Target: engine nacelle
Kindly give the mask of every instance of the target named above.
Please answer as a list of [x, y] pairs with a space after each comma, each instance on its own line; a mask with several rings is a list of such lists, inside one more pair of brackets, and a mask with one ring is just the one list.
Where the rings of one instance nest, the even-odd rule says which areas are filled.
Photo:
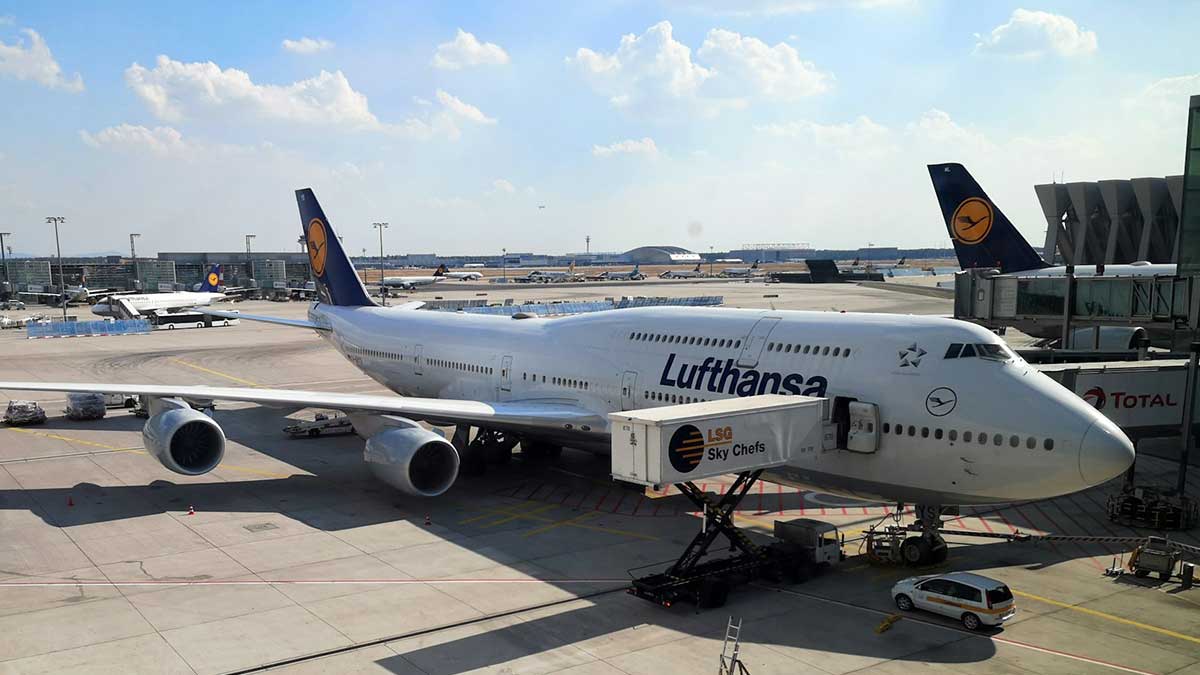
[[374, 475], [387, 484], [409, 495], [432, 497], [446, 492], [456, 480], [459, 468], [459, 455], [451, 443], [444, 438], [413, 423], [412, 427], [387, 427], [368, 437], [365, 445], [364, 459]]
[[180, 406], [158, 412], [149, 419], [143, 429], [144, 447], [168, 469], [182, 475], [198, 475], [206, 473], [215, 468], [222, 460], [225, 448], [225, 437], [219, 425], [209, 417], [179, 402]]

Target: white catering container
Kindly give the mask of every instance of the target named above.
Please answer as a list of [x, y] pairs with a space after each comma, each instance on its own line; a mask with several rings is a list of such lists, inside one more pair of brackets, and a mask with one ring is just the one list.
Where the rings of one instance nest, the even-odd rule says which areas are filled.
[[619, 480], [646, 485], [666, 485], [726, 474], [779, 466], [787, 463], [793, 455], [820, 449], [822, 442], [822, 421], [826, 398], [772, 394], [611, 413], [612, 475]]

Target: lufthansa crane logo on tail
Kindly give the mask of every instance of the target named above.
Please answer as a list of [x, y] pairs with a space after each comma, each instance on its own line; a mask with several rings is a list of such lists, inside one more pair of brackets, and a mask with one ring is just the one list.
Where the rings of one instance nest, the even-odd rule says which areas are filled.
[[972, 197], [960, 202], [953, 215], [951, 224], [954, 239], [963, 243], [971, 245], [979, 243], [986, 238], [992, 227], [994, 214], [991, 204], [982, 198]]
[[698, 466], [705, 452], [705, 443], [704, 436], [698, 428], [692, 425], [685, 424], [676, 430], [669, 441], [668, 452], [668, 457], [672, 467], [681, 473], [689, 473]]
[[308, 251], [313, 272], [319, 277], [323, 275], [327, 256], [327, 237], [324, 223], [319, 218], [314, 218], [309, 223], [306, 236]]
[[218, 275], [214, 272], [210, 272], [207, 279], [209, 285], [215, 287], [219, 285], [219, 280]]

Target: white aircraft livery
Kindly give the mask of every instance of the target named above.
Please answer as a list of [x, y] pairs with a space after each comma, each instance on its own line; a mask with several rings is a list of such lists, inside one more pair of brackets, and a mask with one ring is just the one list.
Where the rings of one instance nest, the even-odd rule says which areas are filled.
[[200, 291], [185, 291], [144, 294], [116, 294], [105, 297], [91, 307], [93, 314], [106, 317], [129, 318], [152, 313], [158, 310], [167, 310], [207, 306], [227, 298], [227, 294], [217, 291], [220, 279], [220, 265], [214, 265], [199, 286]]
[[[319, 300], [310, 306], [307, 320], [238, 316], [313, 329], [363, 372], [400, 396], [160, 384], [0, 382], [0, 389], [143, 394], [151, 404], [143, 439], [148, 450], [172, 471], [195, 476], [214, 469], [223, 458], [224, 435], [215, 420], [189, 407], [188, 400], [229, 400], [338, 409], [351, 413], [356, 431], [366, 439], [364, 459], [381, 480], [410, 495], [437, 496], [450, 488], [460, 471], [480, 471], [486, 458], [521, 443], [524, 454], [552, 455], [565, 446], [606, 453], [610, 445], [608, 412], [766, 393], [830, 397], [835, 418], [852, 400], [877, 406], [869, 447], [805, 452], [763, 479], [842, 494], [917, 505], [924, 533], [905, 542], [905, 555], [913, 562], [935, 560], [946, 553], [938, 532], [942, 505], [997, 503], [1045, 498], [1081, 490], [1121, 475], [1133, 463], [1133, 446], [1121, 430], [1091, 406], [1014, 355], [997, 336], [974, 324], [936, 317], [712, 308], [652, 307], [598, 312], [551, 319], [418, 311], [419, 302], [380, 308], [371, 301], [311, 189], [296, 192]], [[416, 420], [457, 427], [452, 442], [418, 424]]]

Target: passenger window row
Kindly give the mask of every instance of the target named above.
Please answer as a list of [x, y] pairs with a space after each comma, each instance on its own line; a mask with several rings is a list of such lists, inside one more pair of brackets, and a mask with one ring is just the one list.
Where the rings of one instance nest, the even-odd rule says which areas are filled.
[[852, 350], [848, 347], [837, 347], [784, 343], [770, 342], [767, 346], [767, 352], [775, 352], [788, 354], [822, 356], [828, 356], [848, 358]]
[[680, 403], [685, 403], [706, 402], [708, 399], [696, 397], [679, 395], [674, 393], [654, 392], [655, 391], [644, 390], [643, 394], [643, 398], [647, 400], [673, 404]]
[[741, 339], [717, 338], [704, 338], [692, 336], [669, 335], [634, 332], [629, 335], [628, 339], [632, 341], [640, 341], [661, 343], [693, 345], [707, 347], [727, 348], [740, 349]]
[[[1007, 436], [998, 433], [990, 435], [986, 432], [973, 433], [972, 431], [962, 431], [961, 438], [962, 443], [970, 443], [975, 442], [981, 445], [991, 444], [998, 447], [1006, 444], [1015, 449], [1023, 444], [1029, 450], [1038, 448], [1038, 441], [1035, 437], [1029, 436], [1022, 441], [1021, 437], [1015, 434]], [[882, 425], [882, 433], [914, 437], [919, 434], [921, 438], [928, 438], [932, 435], [935, 440], [945, 439], [952, 442], [957, 442], [960, 437], [959, 431], [955, 429], [945, 430], [941, 428], [917, 427], [912, 425], [894, 424], [885, 421]], [[1054, 440], [1046, 437], [1041, 443], [1043, 450], [1050, 451], [1054, 449]]]
[[[542, 375], [541, 377], [542, 384], [548, 382], [553, 385], [577, 389], [586, 391], [590, 389], [590, 381], [552, 376]], [[522, 380], [527, 381], [538, 382], [538, 375], [535, 373], [522, 372]]]
[[466, 372], [492, 375], [494, 371], [492, 367], [475, 364], [439, 359], [429, 359], [428, 362], [433, 367], [438, 367]]
[[400, 361], [404, 359], [401, 354], [379, 350], [366, 349], [351, 345], [349, 345], [347, 351], [354, 354], [365, 357]]

